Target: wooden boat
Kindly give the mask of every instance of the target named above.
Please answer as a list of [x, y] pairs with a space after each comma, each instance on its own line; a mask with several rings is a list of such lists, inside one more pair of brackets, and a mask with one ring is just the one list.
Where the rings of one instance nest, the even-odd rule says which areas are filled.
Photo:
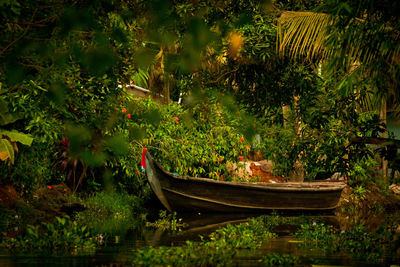
[[148, 151], [145, 154], [145, 163], [148, 180], [152, 189], [165, 208], [170, 211], [211, 212], [224, 212], [229, 213], [242, 212], [249, 213], [264, 212], [274, 210], [297, 210], [301, 211], [310, 210], [331, 210], [335, 208], [339, 201], [342, 191], [347, 185], [341, 182], [307, 182], [301, 183], [297, 182], [277, 183], [245, 183], [218, 181], [206, 178], [195, 178], [179, 176], [166, 172], [152, 157]]

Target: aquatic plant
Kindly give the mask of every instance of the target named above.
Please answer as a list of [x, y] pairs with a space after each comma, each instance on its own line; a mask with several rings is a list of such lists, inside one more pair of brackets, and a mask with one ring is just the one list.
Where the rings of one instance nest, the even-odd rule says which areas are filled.
[[300, 265], [301, 261], [301, 258], [298, 256], [290, 254], [283, 254], [275, 253], [271, 253], [264, 257], [263, 261], [265, 266], [277, 266], [277, 265], [281, 266], [296, 265]]
[[216, 249], [203, 245], [200, 243], [187, 241], [185, 245], [180, 247], [167, 247], [163, 246], [158, 248], [150, 247], [140, 248], [134, 253], [130, 263], [135, 266], [189, 266], [187, 265], [196, 266], [225, 266], [232, 265], [233, 259], [236, 253], [235, 250], [228, 248], [220, 248]]
[[316, 223], [302, 225], [298, 232], [296, 232], [296, 238], [304, 242], [299, 244], [299, 246], [307, 249], [314, 248], [326, 253], [341, 252], [350, 256], [354, 259], [359, 259], [366, 260], [369, 262], [378, 262], [382, 260], [384, 254], [383, 245], [389, 243], [393, 236], [393, 232], [391, 229], [383, 227], [374, 233], [370, 233], [368, 229], [362, 224], [354, 225], [348, 230], [335, 229], [334, 227], [314, 222]]
[[33, 249], [62, 249], [69, 250], [82, 249], [89, 250], [93, 249], [100, 244], [95, 236], [91, 235], [86, 226], [79, 226], [76, 221], [72, 221], [67, 217], [61, 218], [56, 216], [56, 221], [51, 223], [44, 223], [36, 226], [28, 225], [25, 235], [13, 238], [5, 239], [0, 243], [0, 246], [10, 248]]
[[225, 227], [219, 229], [209, 235], [210, 242], [207, 243], [208, 246], [218, 248], [218, 247], [239, 248], [251, 249], [255, 248], [260, 247], [263, 241], [276, 237], [277, 236], [269, 231], [269, 226], [265, 224], [262, 218], [252, 218], [247, 222], [236, 225], [232, 225], [230, 224]]
[[177, 218], [177, 215], [175, 211], [171, 214], [167, 214], [167, 211], [163, 210], [162, 209], [159, 213], [159, 219], [154, 222], [146, 222], [146, 226], [148, 227], [152, 227], [157, 228], [164, 230], [177, 231], [181, 231], [182, 229], [183, 228], [187, 226], [187, 224], [183, 222], [182, 218]]
[[247, 222], [236, 225], [228, 225], [210, 234], [207, 239], [202, 237], [202, 242], [191, 242], [187, 241], [185, 245], [168, 247], [163, 246], [158, 248], [148, 247], [140, 248], [134, 253], [130, 262], [135, 265], [146, 266], [186, 266], [190, 265], [199, 266], [215, 266], [232, 265], [235, 257], [241, 250], [259, 248], [263, 242], [277, 236], [270, 232], [261, 217], [251, 219]]
[[111, 192], [104, 192], [99, 192], [85, 199], [79, 200], [87, 206], [87, 210], [83, 211], [76, 215], [76, 220], [79, 225], [86, 225], [94, 235], [104, 235], [106, 239], [115, 236], [122, 236], [133, 223], [133, 214], [132, 210], [134, 205], [140, 205], [140, 201], [135, 196], [131, 196], [125, 193]]

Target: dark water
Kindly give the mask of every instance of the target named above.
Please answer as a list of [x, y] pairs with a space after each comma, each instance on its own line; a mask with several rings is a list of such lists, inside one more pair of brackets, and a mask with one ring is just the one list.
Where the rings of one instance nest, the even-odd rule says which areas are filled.
[[[197, 214], [180, 216], [188, 226], [181, 231], [172, 233], [170, 232], [143, 227], [140, 231], [129, 231], [119, 244], [98, 249], [94, 251], [72, 253], [45, 251], [32, 251], [26, 252], [8, 250], [6, 249], [0, 250], [0, 266], [39, 266], [43, 267], [48, 266], [125, 266], [127, 262], [136, 248], [143, 247], [149, 245], [156, 247], [158, 246], [183, 245], [187, 240], [196, 241], [200, 241], [200, 235], [207, 236], [215, 230], [228, 224], [235, 224], [244, 222], [248, 220], [249, 214], [222, 214], [200, 215]], [[262, 258], [269, 253], [290, 254], [297, 256], [306, 256], [315, 259], [318, 265], [351, 266], [367, 266], [371, 264], [362, 259], [355, 261], [345, 254], [328, 255], [317, 250], [304, 250], [298, 248], [298, 244], [294, 236], [295, 227], [286, 225], [279, 228], [277, 232], [278, 238], [271, 240], [255, 251], [244, 252], [237, 258], [235, 264], [239, 266], [262, 266]], [[338, 227], [339, 222], [335, 216], [322, 216], [323, 220], [328, 224]], [[389, 254], [380, 265], [384, 266], [399, 265], [400, 261], [393, 260]], [[376, 266], [375, 263], [370, 266]]]

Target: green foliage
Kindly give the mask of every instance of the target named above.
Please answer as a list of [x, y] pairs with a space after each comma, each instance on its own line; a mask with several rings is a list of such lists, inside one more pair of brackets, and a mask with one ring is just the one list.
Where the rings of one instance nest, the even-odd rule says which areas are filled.
[[[267, 129], [259, 134], [264, 137], [260, 147], [267, 157], [275, 161], [275, 173], [288, 175], [296, 161], [301, 161], [309, 179], [327, 178], [334, 172], [346, 173], [355, 184], [363, 184], [373, 174], [370, 170], [374, 163], [368, 147], [350, 144], [351, 137], [376, 136], [382, 131], [375, 114], [367, 114], [360, 103], [372, 95], [363, 90], [377, 84], [383, 89], [397, 74], [395, 56], [386, 63], [381, 59], [393, 54], [391, 48], [398, 35], [390, 35], [392, 28], [384, 9], [392, 4], [377, 5], [373, 3], [356, 6], [352, 3], [294, 1], [275, 1], [274, 9], [267, 9], [264, 1], [203, 1], [196, 3], [189, 1], [97, 1], [85, 4], [66, 0], [60, 1], [50, 0], [44, 4], [40, 1], [3, 1], [0, 5], [0, 12], [6, 20], [0, 27], [4, 35], [0, 42], [0, 124], [8, 134], [2, 134], [0, 141], [0, 158], [16, 164], [0, 169], [1, 183], [11, 182], [27, 191], [51, 181], [67, 180], [75, 192], [79, 187], [84, 191], [94, 190], [106, 184], [101, 178], [112, 176], [116, 185], [143, 198], [148, 195], [149, 189], [139, 168], [142, 147], [148, 147], [168, 171], [182, 175], [232, 180], [224, 164], [237, 162], [240, 155], [246, 159], [256, 127], [254, 120], [244, 110], [255, 114]], [[332, 42], [336, 48], [349, 38], [349, 43], [361, 44], [352, 38], [358, 32], [369, 48], [380, 43], [375, 72], [383, 75], [373, 80], [355, 73], [346, 77], [347, 68], [322, 79], [313, 68], [315, 64], [306, 65], [276, 56], [276, 18], [280, 8], [302, 10], [320, 5], [332, 14], [345, 18], [343, 25], [335, 20]], [[175, 100], [182, 91], [187, 97], [184, 107], [174, 105], [162, 106], [150, 101], [136, 101], [126, 93], [125, 84], [132, 80], [142, 87], [151, 87], [159, 77], [162, 85], [171, 85], [170, 92]], [[19, 134], [19, 141], [33, 144], [31, 149], [22, 148], [23, 155], [15, 158], [16, 147], [9, 133], [27, 133], [33, 141]], [[293, 109], [292, 125], [297, 130], [279, 127], [285, 121], [281, 108], [283, 104]], [[368, 20], [365, 25], [351, 18], [359, 18], [365, 8], [367, 17], [376, 15], [377, 20]], [[361, 63], [374, 61], [362, 52]], [[221, 92], [223, 97], [207, 99], [215, 91]], [[340, 61], [347, 59], [342, 54], [334, 65], [349, 65]], [[358, 50], [350, 49], [350, 58], [357, 58]], [[60, 141], [67, 137], [69, 141], [68, 146], [60, 146]], [[242, 104], [242, 111], [235, 107], [235, 101]], [[342, 33], [347, 26], [351, 29], [348, 35]], [[378, 32], [389, 38], [379, 38]], [[298, 122], [302, 122], [301, 129], [297, 129]], [[349, 78], [343, 83], [341, 76]], [[371, 36], [387, 41], [380, 42]]]
[[[22, 133], [15, 130], [10, 131], [6, 130], [0, 128], [0, 160], [5, 161], [9, 160], [9, 165], [14, 163], [14, 158], [15, 152], [18, 152], [18, 147], [16, 141], [27, 146], [31, 146], [33, 139], [31, 136]], [[0, 99], [0, 104], [4, 110], [0, 113], [1, 117], [0, 125], [4, 126], [11, 123], [19, 118], [10, 114], [8, 109], [7, 104]]]
[[64, 218], [56, 217], [56, 221], [52, 223], [44, 223], [36, 226], [28, 225], [25, 235], [3, 240], [0, 244], [4, 247], [12, 248], [33, 249], [59, 249], [72, 250], [81, 249], [90, 250], [95, 248], [98, 244], [95, 236], [91, 236], [86, 226], [79, 226], [76, 221], [72, 221], [66, 217]]
[[25, 145], [30, 146], [31, 146], [33, 139], [33, 138], [28, 135], [15, 131], [0, 131], [0, 135], [3, 135], [7, 137], [13, 142], [18, 142]]
[[295, 266], [299, 265], [301, 261], [300, 258], [300, 257], [290, 254], [285, 254], [271, 253], [264, 257], [264, 266], [291, 266], [295, 265]]
[[227, 178], [225, 163], [239, 161], [238, 156], [245, 158], [250, 149], [248, 141], [243, 141], [242, 136], [237, 130], [239, 121], [230, 118], [228, 112], [224, 111], [223, 107], [214, 103], [209, 103], [209, 105], [196, 106], [192, 109], [184, 111], [180, 109], [170, 111], [170, 114], [154, 134], [154, 138], [161, 141], [158, 146], [159, 150], [154, 151], [155, 156], [168, 171], [184, 175], [196, 177], [200, 176], [216, 179]]
[[134, 253], [130, 261], [132, 265], [139, 266], [193, 266], [191, 265], [200, 266], [224, 266], [231, 265], [233, 261], [233, 257], [237, 253], [233, 250], [224, 248], [219, 248], [217, 251], [213, 248], [207, 246], [203, 246], [195, 242], [191, 242], [187, 241], [186, 245], [182, 247], [161, 247], [155, 248], [151, 247], [141, 248]]
[[276, 237], [276, 235], [270, 232], [269, 227], [266, 227], [266, 224], [262, 218], [251, 218], [248, 222], [237, 225], [227, 225], [227, 226], [217, 230], [209, 235], [210, 241], [207, 245], [217, 249], [223, 247], [233, 248], [231, 249], [241, 248], [254, 249], [260, 247], [263, 241]]
[[252, 218], [248, 223], [244, 223], [237, 225], [229, 225], [219, 229], [202, 242], [193, 242], [187, 241], [186, 244], [180, 247], [157, 247], [159, 248], [147, 247], [138, 249], [133, 255], [131, 261], [132, 264], [142, 266], [166, 266], [170, 265], [177, 266], [186, 266], [190, 265], [203, 266], [215, 265], [220, 266], [232, 265], [234, 258], [237, 254], [239, 249], [252, 249], [259, 248], [262, 242], [275, 237], [265, 226], [265, 223], [262, 218]]
[[386, 226], [382, 226], [381, 229], [372, 234], [363, 224], [354, 225], [348, 230], [344, 230], [336, 229], [331, 226], [327, 226], [323, 224], [314, 222], [315, 223], [301, 225], [301, 229], [296, 233], [296, 237], [304, 242], [300, 245], [305, 248], [316, 247], [321, 250], [330, 253], [343, 252], [350, 255], [355, 259], [363, 259], [369, 262], [378, 262], [382, 261], [384, 253], [382, 244], [391, 241], [392, 229], [385, 229]]
[[352, 163], [352, 167], [349, 172], [349, 176], [352, 178], [349, 181], [349, 185], [350, 185], [356, 188], [361, 187], [373, 182], [370, 177], [374, 177], [374, 173], [376, 172], [377, 166], [380, 166], [379, 165], [375, 159], [371, 157], [363, 157], [359, 159], [357, 157]]
[[328, 179], [335, 171], [346, 175], [349, 179], [350, 184], [366, 184], [375, 173], [378, 165], [374, 157], [374, 150], [364, 144], [351, 143], [353, 137], [377, 137], [384, 130], [384, 126], [380, 121], [376, 112], [355, 112], [359, 104], [355, 101], [360, 94], [355, 94], [345, 98], [326, 89], [320, 89], [312, 95], [306, 96], [300, 96], [295, 107], [287, 115], [287, 121], [284, 127], [270, 122], [265, 127], [262, 138], [263, 142], [260, 147], [268, 158], [274, 161], [274, 170], [276, 174], [287, 176], [293, 171], [296, 162], [301, 162], [308, 180], [320, 179]]
[[245, 24], [243, 27], [239, 28], [239, 32], [244, 35], [244, 43], [243, 52], [245, 56], [246, 56], [254, 62], [265, 62], [271, 58], [271, 56], [275, 54], [275, 44], [276, 28], [272, 26], [273, 24], [273, 16], [264, 16], [260, 14], [257, 14], [252, 17], [252, 23]]
[[139, 68], [139, 70], [132, 76], [131, 80], [137, 85], [141, 87], [147, 88], [149, 87], [148, 82], [150, 75], [149, 77], [149, 73]]
[[2, 214], [1, 218], [0, 219], [0, 236], [1, 236], [6, 233], [7, 229], [8, 230], [12, 215], [12, 214], [4, 203], [0, 203], [0, 214]]
[[182, 218], [177, 218], [176, 212], [167, 215], [167, 211], [164, 210], [159, 212], [159, 219], [152, 223], [150, 222], [146, 222], [146, 226], [148, 227], [152, 227], [157, 228], [164, 230], [169, 230], [174, 232], [177, 231], [181, 231], [182, 229], [183, 228], [187, 226], [187, 224], [183, 222], [182, 223]]
[[76, 222], [80, 225], [86, 226], [92, 234], [97, 235], [102, 234], [105, 240], [112, 238], [115, 236], [123, 236], [132, 224], [133, 210], [140, 210], [142, 200], [134, 196], [127, 195], [126, 193], [108, 192], [103, 191], [95, 194], [81, 201], [86, 205], [87, 210], [81, 212], [76, 215]]
[[185, 109], [181, 106], [174, 104], [166, 106], [158, 104], [150, 99], [144, 99], [132, 100], [128, 99], [121, 107], [116, 128], [112, 131], [132, 140], [129, 144], [129, 155], [121, 157], [117, 160], [110, 160], [106, 165], [112, 169], [112, 175], [118, 178], [117, 183], [128, 191], [145, 196], [148, 188], [144, 183], [145, 175], [139, 169], [143, 147], [148, 147], [155, 159], [159, 161], [167, 171], [174, 173], [196, 177], [207, 177], [217, 179], [232, 179], [226, 171], [225, 162], [239, 162], [239, 156], [245, 158], [250, 149], [249, 142], [236, 130], [240, 124], [240, 120], [222, 106], [214, 102], [201, 104], [197, 104], [192, 107]]
[[60, 176], [56, 169], [52, 168], [54, 164], [53, 157], [55, 147], [40, 143], [34, 141], [32, 147], [21, 146], [18, 157], [15, 158], [15, 164], [11, 166], [5, 166], [0, 169], [0, 183], [5, 184], [13, 184], [16, 189], [24, 195], [29, 196], [37, 189], [49, 183], [59, 183], [63, 181], [64, 177]]

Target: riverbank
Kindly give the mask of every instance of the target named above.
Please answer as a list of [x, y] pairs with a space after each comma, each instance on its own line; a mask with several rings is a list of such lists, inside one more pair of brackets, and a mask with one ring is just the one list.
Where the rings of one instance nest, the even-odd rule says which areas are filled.
[[[273, 213], [269, 215], [227, 214], [194, 214], [190, 215], [180, 214], [172, 216], [165, 213], [157, 219], [154, 215], [149, 215], [142, 203], [138, 199], [123, 193], [100, 193], [84, 200], [73, 197], [64, 185], [57, 185], [38, 190], [30, 202], [19, 197], [11, 187], [2, 187], [2, 217], [2, 247], [0, 261], [4, 263], [17, 262], [30, 257], [30, 262], [40, 261], [46, 255], [49, 266], [58, 257], [63, 257], [68, 263], [75, 262], [81, 266], [91, 260], [98, 263], [139, 264], [151, 266], [178, 262], [183, 265], [195, 262], [201, 265], [219, 262], [223, 265], [229, 265], [234, 263], [260, 265], [291, 264], [302, 264], [309, 265], [314, 263], [337, 264], [367, 263], [371, 261], [377, 264], [392, 263], [399, 258], [400, 213], [397, 212], [400, 204], [399, 197], [390, 190], [383, 191], [375, 186], [367, 187], [362, 191], [349, 187], [344, 190], [339, 206], [334, 213], [326, 216], [299, 214], [289, 216], [284, 213]], [[66, 210], [66, 203], [75, 203], [79, 210]]]

